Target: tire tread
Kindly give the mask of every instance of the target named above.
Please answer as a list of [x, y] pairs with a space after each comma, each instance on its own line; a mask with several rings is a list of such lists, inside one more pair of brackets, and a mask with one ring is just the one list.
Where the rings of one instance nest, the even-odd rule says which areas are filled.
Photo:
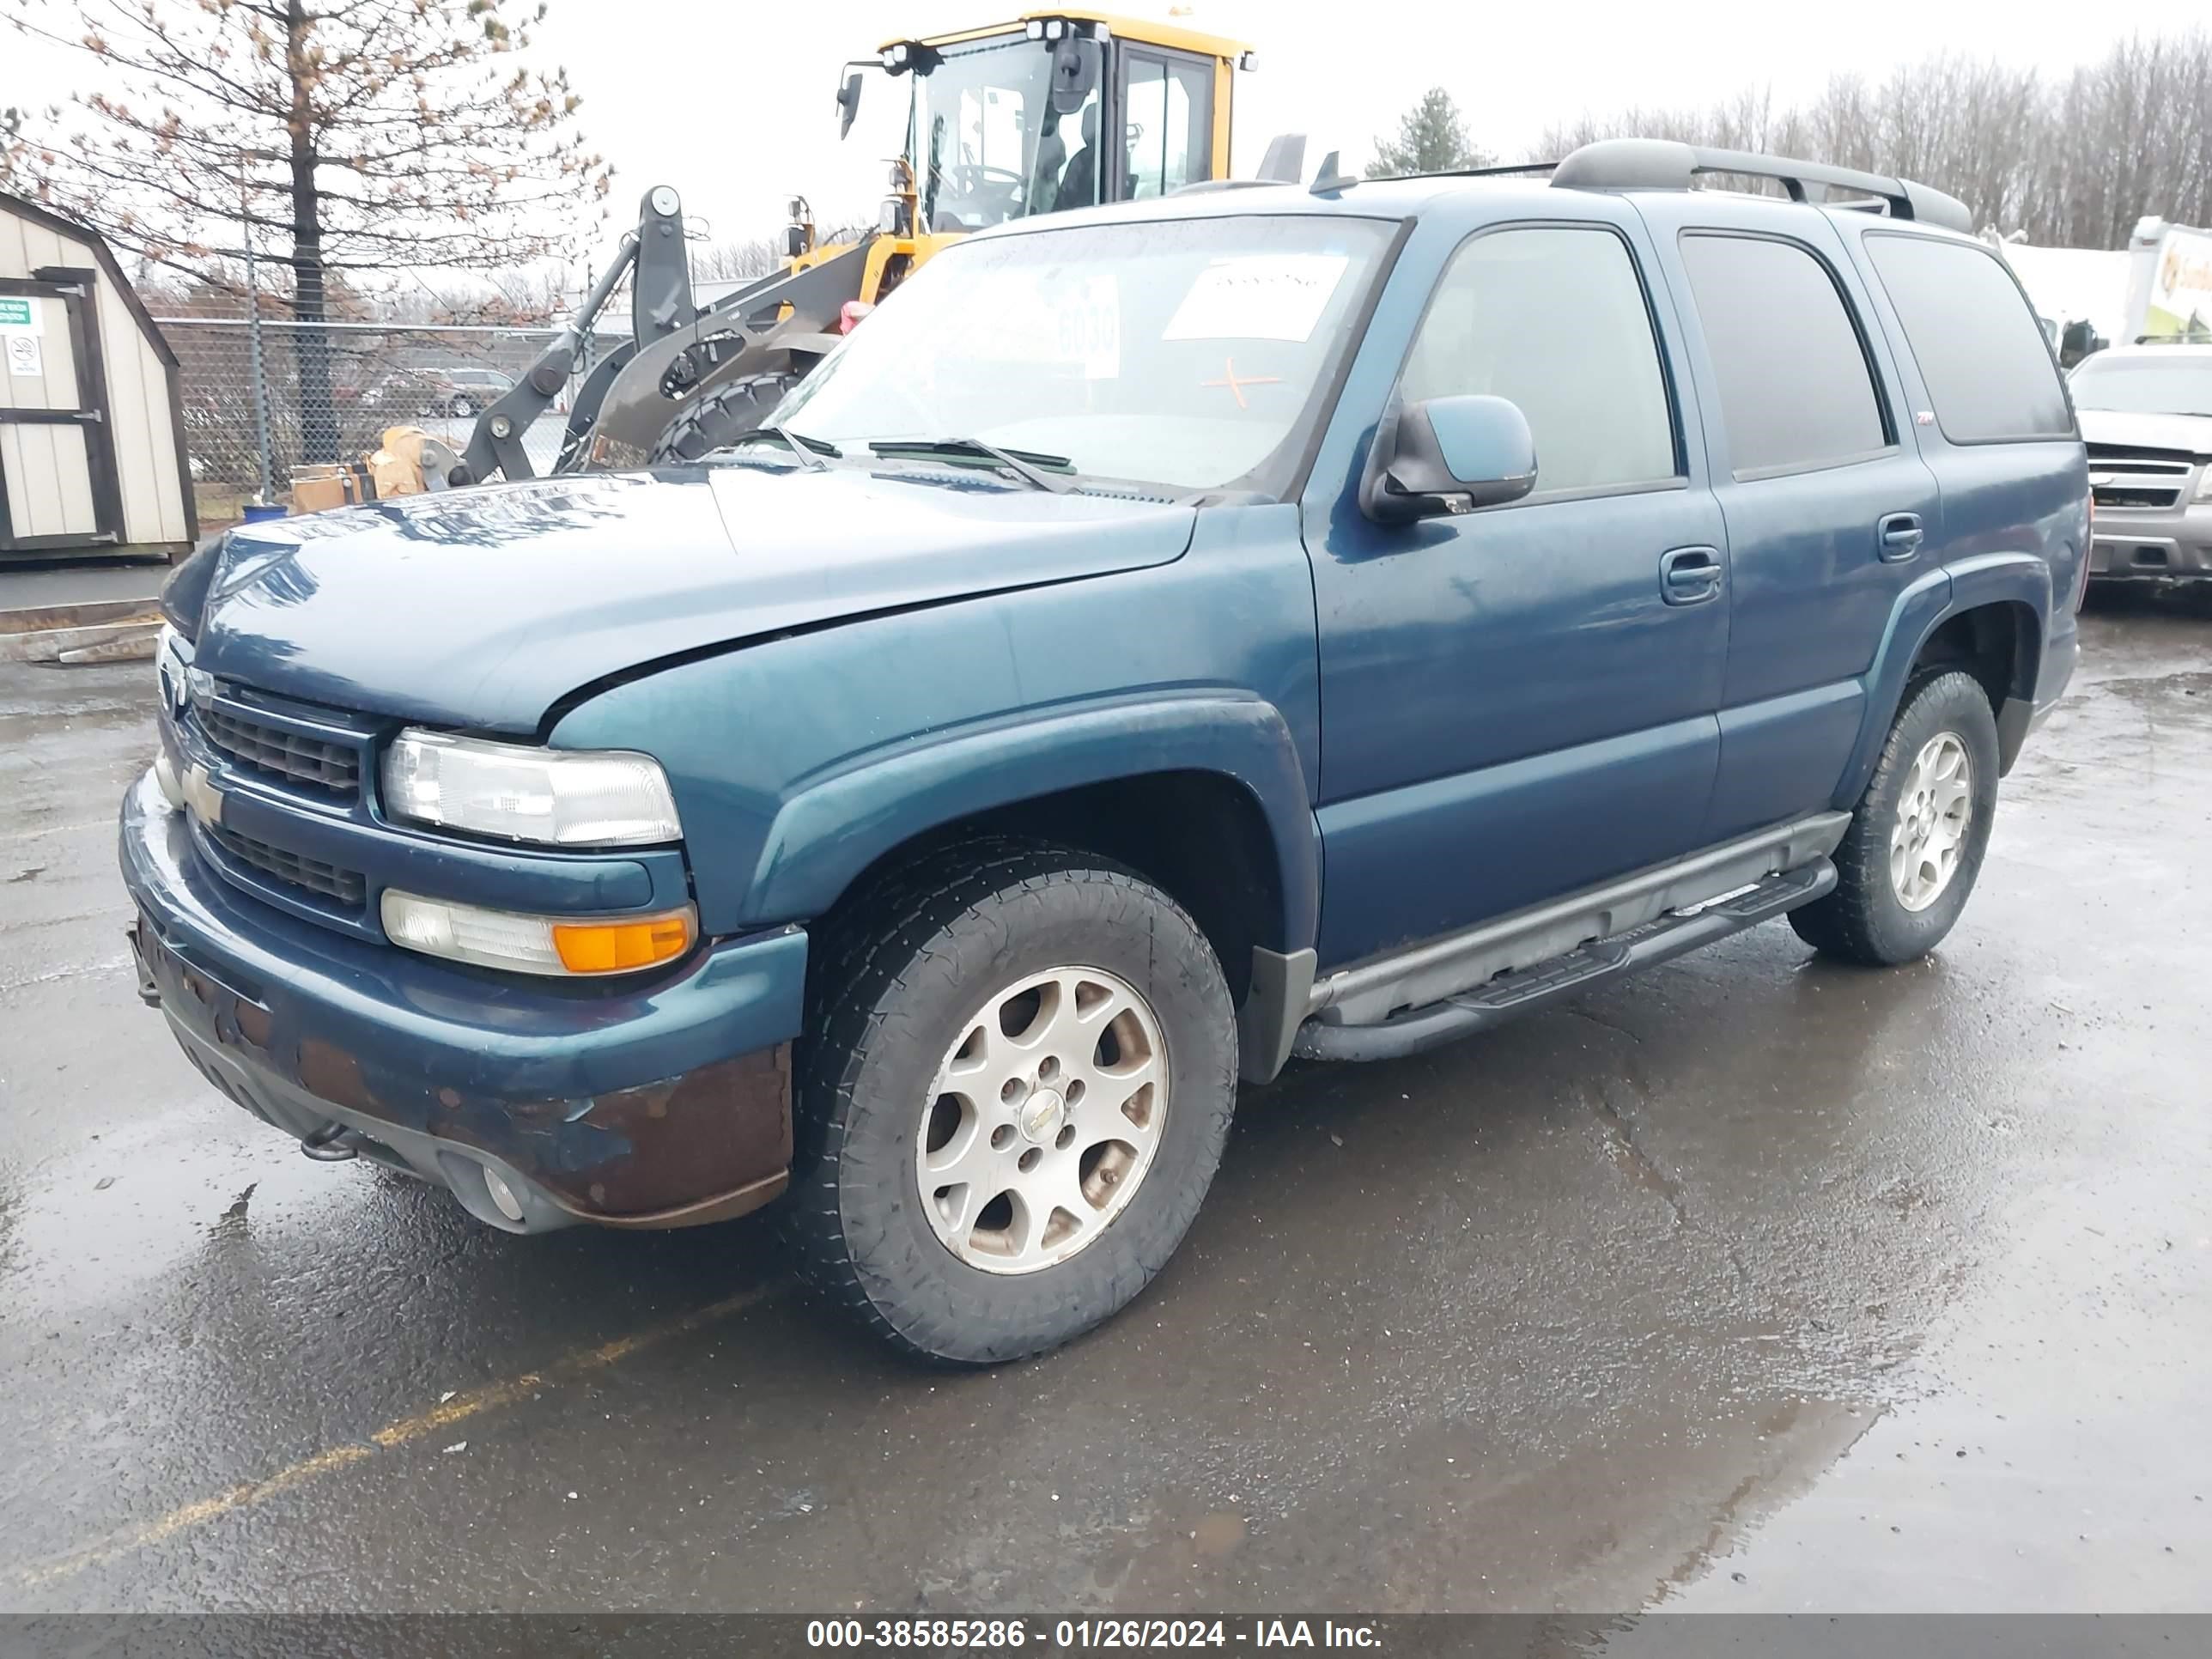
[[[1876, 763], [1844, 838], [1832, 855], [1839, 877], [1835, 889], [1823, 898], [1790, 912], [1789, 921], [1800, 939], [1831, 958], [1865, 966], [1892, 966], [1900, 958], [1883, 943], [1879, 908], [1889, 896], [1887, 813], [1869, 811], [1872, 803], [1891, 803], [1899, 774], [1912, 762], [1898, 734], [1925, 699], [1967, 695], [1985, 708], [1987, 692], [1972, 675], [1956, 669], [1939, 666], [1922, 669], [1909, 682]], [[1965, 872], [1969, 885], [1975, 872]]]
[[[866, 1056], [883, 1036], [915, 966], [929, 960], [928, 944], [965, 915], [981, 920], [983, 902], [1071, 879], [1106, 884], [1152, 903], [1165, 903], [1203, 944], [1204, 936], [1178, 905], [1127, 868], [1078, 849], [1011, 836], [965, 840], [892, 871], [857, 897], [817, 942], [823, 948], [810, 970], [809, 1020], [794, 1075], [794, 1150], [790, 1194], [780, 1209], [797, 1270], [810, 1288], [908, 1357], [939, 1364], [988, 1363], [1037, 1351], [1017, 1345], [984, 1362], [948, 1361], [927, 1330], [902, 1328], [887, 1316], [871, 1290], [871, 1274], [852, 1253], [843, 1224], [839, 1183], [848, 1108]], [[1108, 1299], [1110, 1310], [1137, 1295], [1153, 1274], [1133, 1268], [1131, 1282], [1114, 1281]], [[1187, 1206], [1194, 1214], [1203, 1185]], [[1190, 1215], [1179, 1215], [1177, 1234]]]

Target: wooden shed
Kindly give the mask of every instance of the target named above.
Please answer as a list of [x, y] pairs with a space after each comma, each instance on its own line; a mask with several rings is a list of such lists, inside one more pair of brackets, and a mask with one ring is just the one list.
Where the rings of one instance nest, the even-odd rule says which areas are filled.
[[98, 553], [173, 554], [191, 545], [198, 533], [185, 450], [178, 361], [99, 234], [31, 202], [0, 193], [0, 562]]

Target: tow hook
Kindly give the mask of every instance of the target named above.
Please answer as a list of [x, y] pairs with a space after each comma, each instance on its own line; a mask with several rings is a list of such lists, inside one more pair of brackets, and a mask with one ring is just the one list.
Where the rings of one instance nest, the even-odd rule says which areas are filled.
[[159, 987], [140, 933], [141, 923], [135, 923], [125, 930], [136, 972], [137, 996], [147, 1006], [159, 1008], [161, 1000]]
[[357, 1133], [332, 1120], [301, 1141], [301, 1149], [304, 1156], [317, 1162], [335, 1163], [354, 1159], [359, 1152]]

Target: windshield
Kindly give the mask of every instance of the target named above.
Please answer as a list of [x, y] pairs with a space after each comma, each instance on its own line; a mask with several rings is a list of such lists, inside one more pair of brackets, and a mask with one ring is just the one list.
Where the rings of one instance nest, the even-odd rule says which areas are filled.
[[942, 58], [928, 69], [915, 70], [911, 121], [921, 201], [921, 228], [933, 232], [960, 232], [1097, 202], [1098, 179], [1096, 149], [1099, 94], [1095, 84], [1081, 110], [1063, 115], [1052, 107], [1053, 48], [1044, 42], [1012, 35], [943, 49]]
[[2077, 408], [2118, 412], [2212, 416], [2212, 357], [2111, 357], [2100, 354], [2084, 360], [2072, 375], [2072, 392]]
[[1392, 227], [1382, 221], [1315, 216], [1212, 217], [1051, 229], [962, 243], [937, 256], [902, 285], [781, 403], [771, 419], [799, 434], [848, 449], [879, 441], [979, 439], [1001, 447], [1064, 459], [1079, 473], [1194, 490], [1241, 484], [1273, 490], [1278, 458], [1296, 453], [1338, 355], [1352, 345], [1346, 324], [1374, 274]]

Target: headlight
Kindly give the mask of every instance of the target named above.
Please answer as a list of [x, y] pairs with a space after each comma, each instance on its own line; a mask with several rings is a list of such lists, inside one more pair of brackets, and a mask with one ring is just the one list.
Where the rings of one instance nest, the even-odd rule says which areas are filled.
[[665, 843], [682, 838], [677, 811], [664, 771], [650, 756], [626, 751], [578, 751], [499, 744], [410, 728], [392, 742], [381, 769], [386, 811], [396, 817], [504, 839], [563, 847], [602, 847]]
[[2212, 459], [2208, 459], [2202, 462], [2198, 486], [2194, 498], [2199, 501], [2212, 501]]
[[165, 622], [158, 633], [155, 656], [157, 679], [164, 708], [173, 713], [181, 712], [186, 699], [187, 687], [186, 671], [174, 628]]
[[696, 937], [696, 916], [690, 908], [646, 917], [574, 919], [521, 915], [421, 896], [389, 888], [381, 895], [380, 913], [386, 936], [395, 944], [432, 956], [499, 969], [544, 975], [603, 975], [634, 971], [673, 960], [688, 951]]

